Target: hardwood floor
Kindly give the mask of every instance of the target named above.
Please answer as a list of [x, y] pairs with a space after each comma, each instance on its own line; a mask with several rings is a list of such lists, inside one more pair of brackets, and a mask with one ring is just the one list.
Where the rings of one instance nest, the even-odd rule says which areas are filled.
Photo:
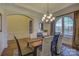
[[[8, 43], [8, 47], [4, 49], [4, 50], [2, 54], [2, 56], [12, 56], [15, 49], [17, 49], [17, 46], [15, 40], [9, 40]], [[26, 38], [24, 39], [19, 39], [20, 45], [22, 49], [24, 47], [27, 46], [27, 39]]]

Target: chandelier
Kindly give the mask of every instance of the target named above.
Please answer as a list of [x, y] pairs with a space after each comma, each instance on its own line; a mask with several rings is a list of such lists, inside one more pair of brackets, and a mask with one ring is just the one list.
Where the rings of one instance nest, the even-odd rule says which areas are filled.
[[55, 18], [53, 14], [48, 12], [51, 12], [49, 11], [49, 7], [47, 3], [47, 10], [46, 14], [44, 14], [42, 18], [42, 22], [51, 22], [55, 20]]

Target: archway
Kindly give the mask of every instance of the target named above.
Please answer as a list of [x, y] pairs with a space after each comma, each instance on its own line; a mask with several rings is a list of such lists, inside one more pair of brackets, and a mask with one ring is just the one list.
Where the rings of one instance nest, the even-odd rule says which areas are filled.
[[21, 14], [12, 14], [10, 15], [7, 16], [7, 21], [8, 25], [7, 23], [8, 31], [8, 38], [9, 40], [13, 40], [14, 38], [14, 33], [17, 37], [18, 38], [28, 38], [29, 36], [29, 21], [32, 20], [33, 20], [33, 19], [25, 15]]

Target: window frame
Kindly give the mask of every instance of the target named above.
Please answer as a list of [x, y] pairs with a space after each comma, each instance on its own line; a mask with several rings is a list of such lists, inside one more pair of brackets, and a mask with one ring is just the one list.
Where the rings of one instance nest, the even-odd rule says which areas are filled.
[[[74, 17], [74, 13], [68, 13], [70, 14], [66, 14], [61, 16], [57, 16], [55, 21], [55, 27], [54, 25], [55, 30], [54, 33], [56, 33], [56, 22], [60, 19], [56, 19], [58, 18], [62, 18], [62, 35], [64, 38], [64, 21], [64, 17], [68, 17], [73, 16], [71, 19], [73, 20], [73, 29], [72, 40], [74, 37], [75, 32], [74, 34], [75, 26], [74, 28], [75, 24], [74, 20], [75, 22]], [[69, 37], [65, 37], [66, 38], [71, 38]]]

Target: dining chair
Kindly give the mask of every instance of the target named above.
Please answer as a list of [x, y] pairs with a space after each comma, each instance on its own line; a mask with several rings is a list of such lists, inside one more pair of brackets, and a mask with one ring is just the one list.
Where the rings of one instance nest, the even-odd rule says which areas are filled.
[[58, 55], [57, 52], [57, 44], [59, 39], [60, 33], [56, 34], [55, 34], [51, 42], [51, 55], [53, 56], [54, 55]]
[[38, 32], [37, 34], [37, 38], [43, 38], [43, 33], [42, 32]]
[[62, 51], [61, 52], [62, 48], [62, 41], [63, 37], [62, 39], [62, 34], [60, 34], [58, 39], [57, 46], [57, 55], [61, 55]]
[[42, 46], [40, 46], [37, 50], [37, 55], [40, 56], [51, 56], [50, 48], [51, 46], [51, 40], [53, 36], [46, 36], [48, 37], [44, 37], [43, 40]]
[[20, 45], [20, 44], [18, 40], [14, 34], [14, 37], [17, 45], [18, 51], [18, 55], [21, 56], [28, 56], [34, 53], [32, 49], [25, 47], [22, 51]]

